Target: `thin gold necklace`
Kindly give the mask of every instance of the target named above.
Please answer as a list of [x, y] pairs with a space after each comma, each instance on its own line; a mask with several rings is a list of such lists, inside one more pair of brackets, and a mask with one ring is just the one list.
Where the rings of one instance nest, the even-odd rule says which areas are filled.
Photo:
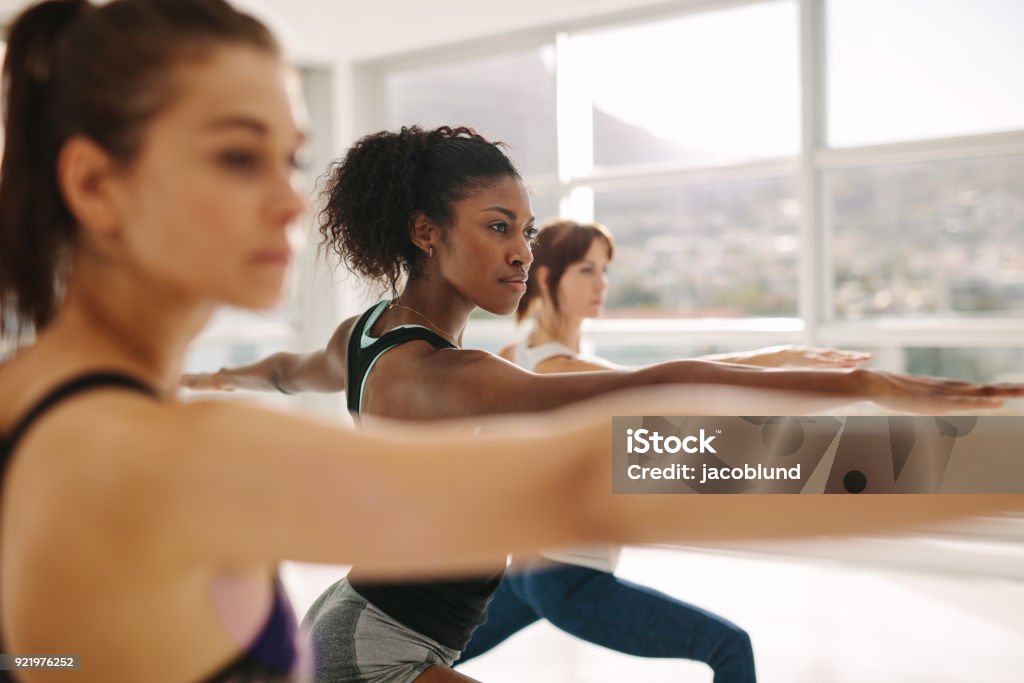
[[399, 303], [395, 298], [389, 304], [387, 309], [390, 310], [396, 307], [407, 310], [415, 314], [425, 321], [432, 328], [448, 341], [449, 341], [458, 349], [462, 348], [455, 340], [453, 336], [446, 332], [439, 326], [423, 314], [416, 310]]

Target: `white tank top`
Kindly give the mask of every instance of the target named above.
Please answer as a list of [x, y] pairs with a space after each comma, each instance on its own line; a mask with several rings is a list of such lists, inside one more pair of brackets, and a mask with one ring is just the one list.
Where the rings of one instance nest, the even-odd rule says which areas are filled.
[[539, 364], [552, 358], [561, 357], [577, 358], [578, 354], [568, 347], [558, 342], [549, 342], [533, 347], [528, 347], [529, 335], [515, 346], [514, 355], [515, 363], [524, 369], [534, 372]]
[[[609, 545], [566, 548], [539, 553], [544, 557], [563, 563], [586, 567], [613, 574], [618, 562], [622, 547]], [[558, 342], [549, 342], [533, 347], [528, 346], [529, 335], [514, 348], [514, 362], [523, 369], [533, 372], [540, 363], [555, 357], [578, 358], [578, 354], [570, 348]]]

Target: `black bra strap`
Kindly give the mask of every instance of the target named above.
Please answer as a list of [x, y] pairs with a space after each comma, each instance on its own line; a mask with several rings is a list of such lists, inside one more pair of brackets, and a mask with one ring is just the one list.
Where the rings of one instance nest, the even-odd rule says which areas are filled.
[[141, 392], [153, 398], [157, 398], [157, 392], [150, 386], [132, 377], [118, 372], [99, 371], [85, 374], [69, 379], [50, 391], [41, 399], [19, 420], [8, 434], [6, 440], [8, 453], [12, 452], [16, 444], [38, 418], [58, 403], [74, 395], [90, 389], [105, 387], [118, 387]]
[[458, 348], [453, 344], [428, 328], [416, 325], [398, 327], [384, 333], [366, 348], [361, 347], [361, 339], [370, 319], [381, 304], [377, 304], [366, 311], [352, 328], [348, 347], [347, 400], [348, 410], [353, 414], [358, 414], [360, 410], [360, 396], [365, 377], [375, 359], [382, 354], [394, 347], [411, 341], [421, 340], [429, 343], [437, 349]]
[[364, 312], [353, 327], [350, 334], [347, 357], [347, 381], [346, 396], [348, 410], [355, 415], [359, 412], [359, 393], [368, 364], [364, 359], [361, 340], [369, 319], [377, 308], [376, 304]]

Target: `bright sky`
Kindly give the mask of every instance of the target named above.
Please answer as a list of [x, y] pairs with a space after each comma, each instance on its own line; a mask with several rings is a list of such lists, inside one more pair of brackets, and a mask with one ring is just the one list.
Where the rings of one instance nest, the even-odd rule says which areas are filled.
[[1024, 0], [831, 0], [829, 22], [832, 44], [830, 54], [832, 81], [829, 88], [832, 128], [829, 138], [837, 146], [874, 143], [897, 139], [914, 139], [1024, 128], [1024, 87], [1020, 87], [1024, 69]]
[[[1024, 23], [1024, 0], [828, 0], [830, 143], [840, 146], [1024, 128], [1024, 89], [1019, 85], [1024, 68], [1024, 42], [1018, 35]], [[588, 87], [595, 106], [614, 116], [720, 160], [796, 153], [799, 143], [799, 19], [795, 2], [782, 0], [645, 25], [578, 35], [571, 46], [592, 77]]]

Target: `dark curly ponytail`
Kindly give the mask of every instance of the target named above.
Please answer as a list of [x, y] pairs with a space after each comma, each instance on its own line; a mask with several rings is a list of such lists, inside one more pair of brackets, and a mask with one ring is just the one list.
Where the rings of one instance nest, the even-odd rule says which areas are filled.
[[442, 228], [448, 227], [453, 219], [452, 205], [483, 185], [505, 176], [521, 177], [512, 162], [501, 150], [502, 143], [489, 141], [468, 127], [442, 127], [428, 131], [412, 125], [397, 132], [380, 132], [363, 137], [329, 169], [324, 193], [325, 203], [320, 215], [321, 250], [335, 253], [355, 272], [390, 287], [395, 293], [404, 272], [414, 279], [419, 275], [420, 254], [409, 237], [409, 220], [414, 213], [421, 212]]

